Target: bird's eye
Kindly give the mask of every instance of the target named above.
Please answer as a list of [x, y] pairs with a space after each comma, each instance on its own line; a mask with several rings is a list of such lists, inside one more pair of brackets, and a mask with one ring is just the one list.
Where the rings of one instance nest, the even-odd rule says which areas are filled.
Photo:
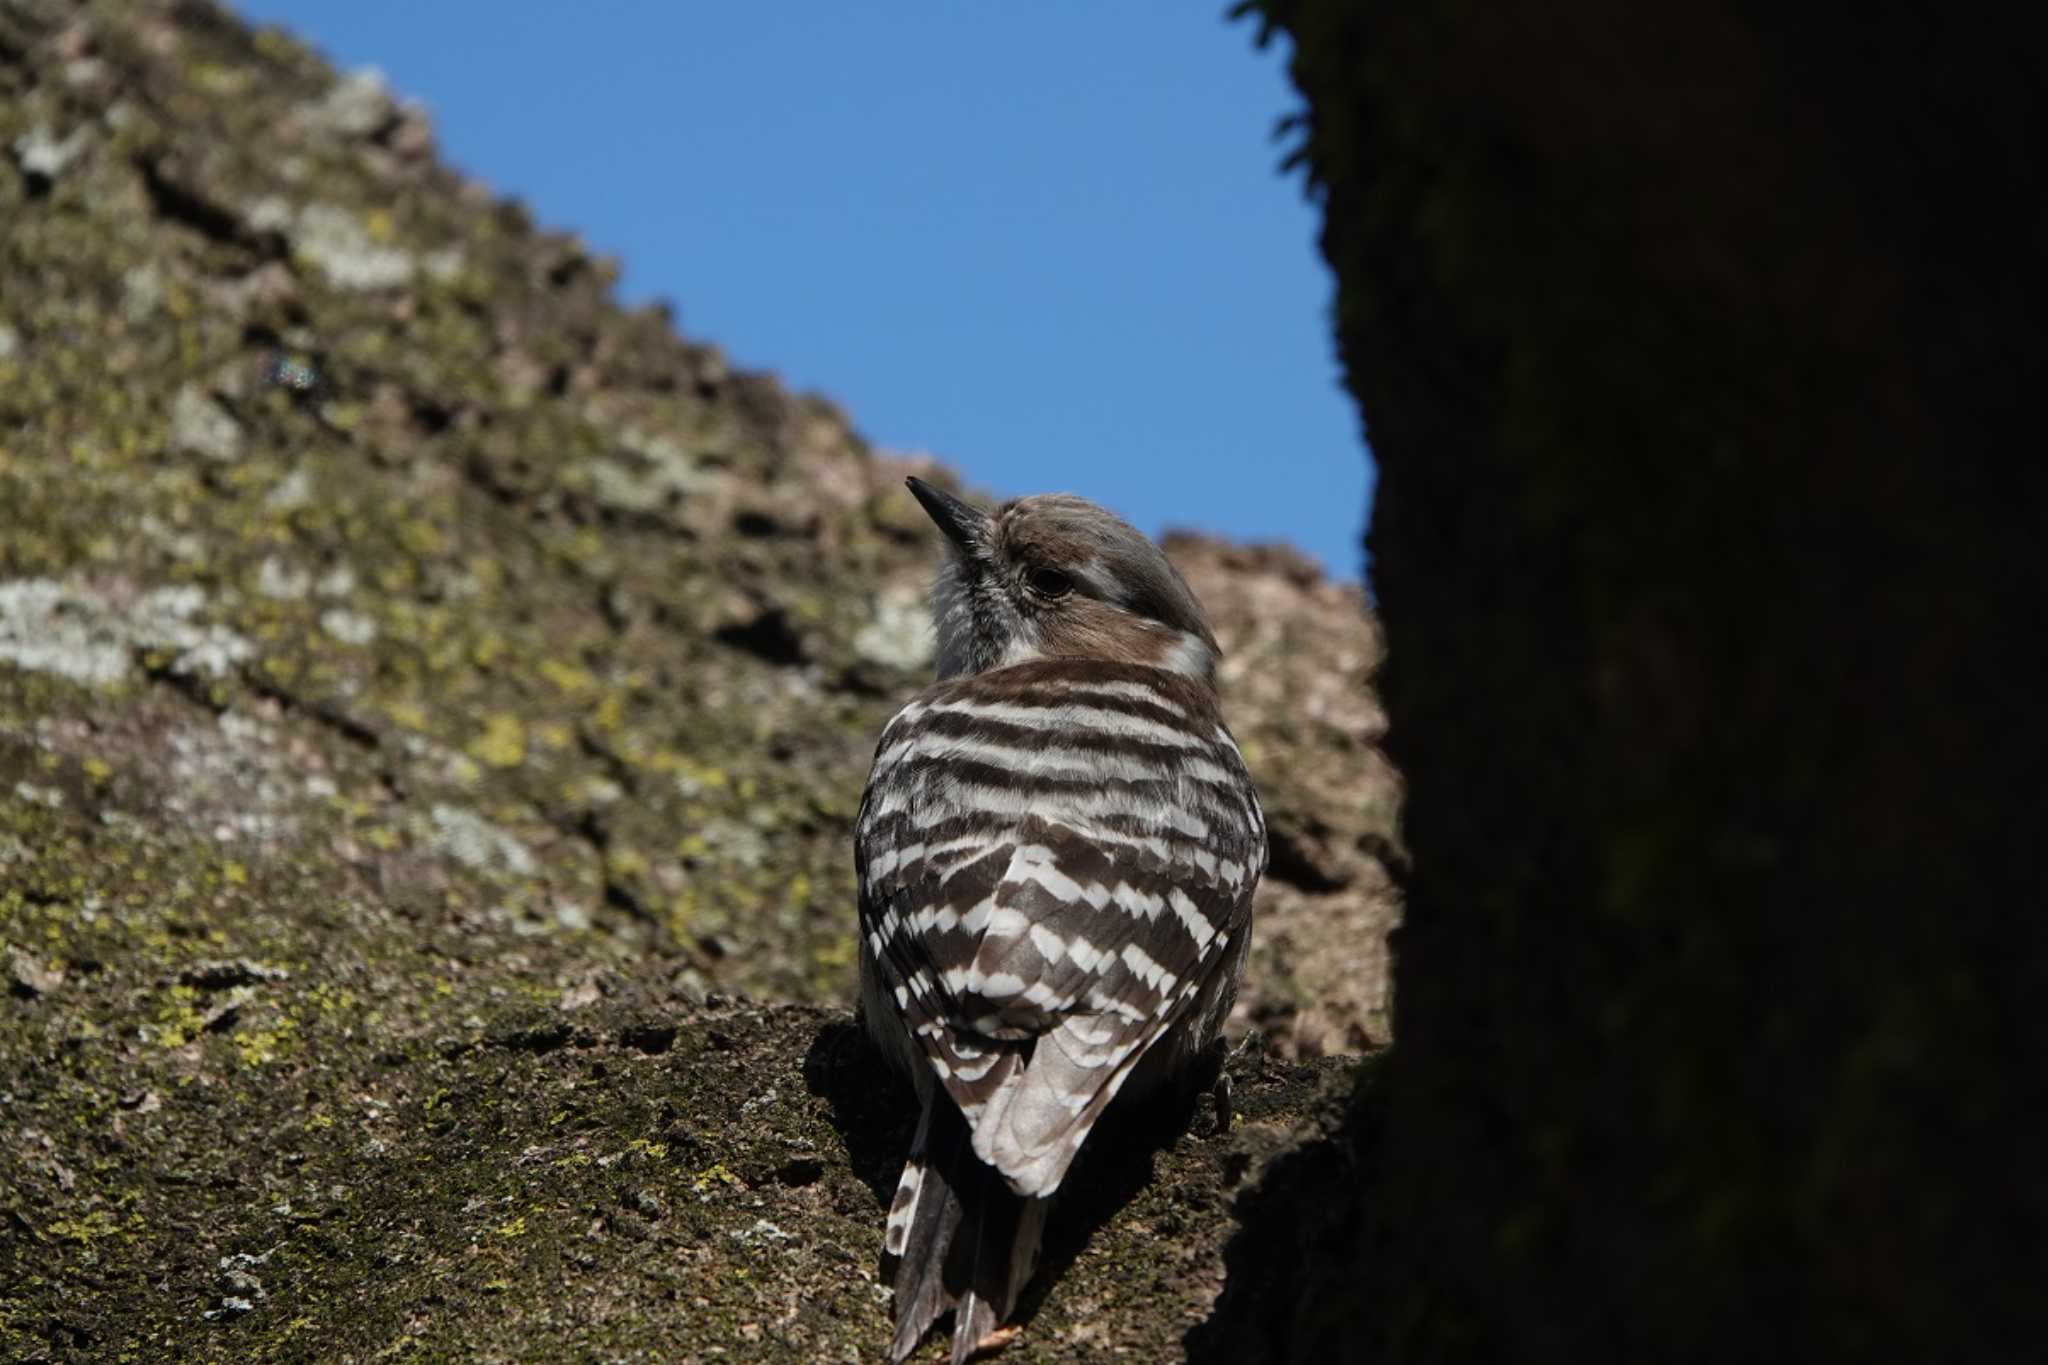
[[1061, 599], [1071, 592], [1073, 585], [1071, 577], [1063, 571], [1049, 567], [1039, 567], [1030, 571], [1027, 581], [1032, 591], [1038, 596], [1051, 600]]

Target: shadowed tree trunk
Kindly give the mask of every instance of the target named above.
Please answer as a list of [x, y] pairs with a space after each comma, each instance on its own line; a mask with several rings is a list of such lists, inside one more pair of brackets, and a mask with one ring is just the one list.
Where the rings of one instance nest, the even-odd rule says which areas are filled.
[[1270, 0], [1254, 9], [1297, 44], [1292, 70], [1309, 106], [1301, 150], [1327, 215], [1323, 245], [1339, 277], [1337, 337], [1381, 473], [1370, 544], [1389, 645], [1390, 752], [1410, 780], [1411, 902], [1397, 955], [1395, 1048], [1382, 1123], [1361, 1104], [1353, 1129], [1366, 1178], [1305, 1287], [1228, 1299], [1213, 1332], [1297, 1358], [1988, 1358], [2041, 1317], [2044, 942], [2038, 925], [2043, 734], [2034, 651], [2048, 569], [2031, 404], [2040, 376], [2042, 214], [2038, 50], [2015, 23], [1925, 6], [1486, 4]]

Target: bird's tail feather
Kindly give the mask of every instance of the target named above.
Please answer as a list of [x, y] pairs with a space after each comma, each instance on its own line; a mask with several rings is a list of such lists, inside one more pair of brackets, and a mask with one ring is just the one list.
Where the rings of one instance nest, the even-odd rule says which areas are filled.
[[899, 1258], [894, 1278], [896, 1330], [890, 1349], [891, 1362], [901, 1362], [914, 1351], [934, 1322], [949, 1309], [955, 1310], [952, 1363], [961, 1365], [1004, 1323], [1035, 1266], [1048, 1201], [1016, 1195], [999, 1172], [975, 1156], [967, 1123], [944, 1093], [936, 1088], [928, 1098], [890, 1213], [884, 1249]]
[[1004, 1324], [1035, 1267], [1045, 1212], [1050, 1200], [1016, 1195], [998, 1172], [969, 1156], [984, 1179], [979, 1209], [969, 1206], [948, 1257], [948, 1280], [964, 1287], [956, 1304], [951, 1365], [962, 1365]]

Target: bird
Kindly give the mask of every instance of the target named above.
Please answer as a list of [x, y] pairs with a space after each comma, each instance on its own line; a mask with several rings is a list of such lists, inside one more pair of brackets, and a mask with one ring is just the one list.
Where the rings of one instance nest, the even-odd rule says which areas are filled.
[[855, 824], [861, 1014], [867, 1034], [914, 1088], [919, 1118], [885, 1224], [883, 1267], [891, 1266], [895, 1324], [888, 1359], [901, 1363], [950, 1309], [954, 1365], [1015, 1336], [1007, 1321], [1035, 1268], [1048, 1208], [1082, 1145], [1113, 1098], [1195, 1084], [1233, 1004], [1249, 947], [1254, 894], [1269, 858], [1264, 815], [1241, 752], [1222, 720], [1215, 675], [1221, 652], [1200, 603], [1159, 546], [1099, 504], [1065, 493], [1028, 496], [985, 510], [916, 477], [907, 486], [945, 538], [932, 604], [938, 676], [883, 728]]

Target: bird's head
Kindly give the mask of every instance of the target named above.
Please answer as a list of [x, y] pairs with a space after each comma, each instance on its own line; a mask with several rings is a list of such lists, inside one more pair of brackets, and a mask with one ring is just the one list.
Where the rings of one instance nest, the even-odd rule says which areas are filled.
[[934, 592], [939, 677], [946, 678], [1044, 658], [1089, 658], [1160, 667], [1212, 685], [1219, 651], [1200, 604], [1164, 554], [1150, 539], [1108, 510], [1071, 494], [1050, 494], [1019, 498], [986, 512], [915, 477], [908, 487], [946, 536], [949, 549]]

